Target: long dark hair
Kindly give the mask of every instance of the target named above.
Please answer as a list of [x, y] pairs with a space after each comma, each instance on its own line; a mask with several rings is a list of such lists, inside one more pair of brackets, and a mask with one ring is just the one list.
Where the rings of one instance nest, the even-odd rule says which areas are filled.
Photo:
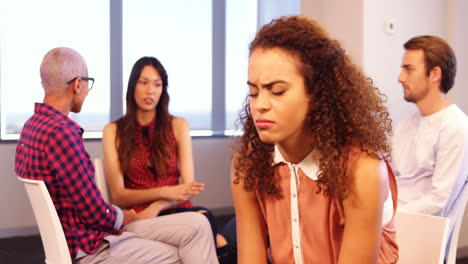
[[[300, 16], [278, 18], [264, 26], [256, 35], [250, 46], [250, 54], [258, 48], [263, 49], [279, 48], [298, 58], [298, 68], [304, 78], [307, 93], [312, 96], [307, 121], [311, 130], [311, 139], [318, 157], [319, 167], [318, 178], [319, 192], [343, 200], [347, 193], [347, 172], [346, 163], [349, 157], [349, 146], [355, 146], [372, 156], [381, 159], [389, 160], [391, 149], [389, 142], [389, 137], [392, 130], [388, 112], [384, 104], [385, 98], [373, 84], [371, 79], [365, 76], [358, 67], [354, 65], [336, 40], [331, 39], [326, 32], [316, 21]], [[272, 195], [279, 194], [278, 181], [274, 176], [274, 169], [272, 165], [274, 145], [262, 142], [255, 127], [250, 110], [248, 98], [239, 119], [245, 133], [239, 139], [237, 151], [234, 161], [235, 183], [242, 181], [246, 190], [258, 190]]]
[[142, 57], [133, 66], [129, 80], [126, 96], [126, 114], [115, 122], [117, 126], [116, 143], [121, 170], [125, 176], [131, 160], [134, 147], [134, 135], [136, 127], [136, 115], [138, 108], [134, 95], [136, 85], [140, 77], [142, 71], [145, 66], [151, 66], [155, 68], [162, 79], [163, 87], [161, 95], [156, 107], [155, 129], [150, 146], [150, 157], [148, 163], [148, 167], [152, 169], [154, 174], [163, 175], [165, 174], [170, 157], [170, 147], [167, 141], [171, 124], [171, 117], [168, 111], [169, 95], [167, 91], [168, 83], [168, 77], [166, 71], [160, 61], [153, 57]]

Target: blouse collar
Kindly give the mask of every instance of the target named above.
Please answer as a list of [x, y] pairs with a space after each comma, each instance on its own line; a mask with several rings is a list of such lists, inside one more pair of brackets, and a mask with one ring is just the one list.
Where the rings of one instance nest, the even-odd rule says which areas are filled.
[[136, 125], [135, 142], [137, 145], [143, 143], [146, 145], [148, 145], [151, 139], [154, 132], [155, 126], [155, 116], [150, 123], [146, 125], [142, 126], [138, 120], [136, 120]]
[[141, 124], [138, 120], [137, 118], [136, 121], [136, 125], [137, 129], [141, 129], [145, 127], [152, 128], [156, 127], [155, 126], [155, 124], [156, 114], [151, 121], [146, 125], [141, 125]]
[[319, 169], [317, 161], [314, 158], [313, 151], [312, 151], [301, 161], [297, 164], [293, 164], [285, 160], [279, 149], [277, 145], [275, 145], [274, 150], [274, 154], [273, 165], [278, 165], [276, 164], [284, 163], [292, 166], [295, 167], [301, 168], [301, 169], [307, 177], [313, 180], [318, 180], [317, 173]]

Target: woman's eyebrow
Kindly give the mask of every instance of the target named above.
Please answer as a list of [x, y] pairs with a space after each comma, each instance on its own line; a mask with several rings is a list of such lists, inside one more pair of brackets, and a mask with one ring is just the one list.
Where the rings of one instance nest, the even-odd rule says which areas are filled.
[[[272, 86], [278, 83], [286, 83], [285, 81], [281, 80], [276, 80], [268, 83], [262, 84], [263, 87], [267, 87], [265, 88], [271, 89]], [[257, 85], [249, 81], [247, 81], [247, 84], [250, 86], [254, 86], [252, 87], [258, 88]]]

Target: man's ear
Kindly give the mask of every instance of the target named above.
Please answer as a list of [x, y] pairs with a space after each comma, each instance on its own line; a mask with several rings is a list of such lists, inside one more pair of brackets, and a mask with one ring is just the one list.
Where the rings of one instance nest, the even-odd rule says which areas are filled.
[[76, 94], [80, 94], [83, 86], [81, 84], [81, 78], [78, 77], [71, 85], [72, 85], [73, 92]]
[[438, 66], [436, 66], [432, 68], [429, 74], [429, 77], [433, 83], [434, 82], [441, 83], [442, 77], [442, 71], [440, 67]]

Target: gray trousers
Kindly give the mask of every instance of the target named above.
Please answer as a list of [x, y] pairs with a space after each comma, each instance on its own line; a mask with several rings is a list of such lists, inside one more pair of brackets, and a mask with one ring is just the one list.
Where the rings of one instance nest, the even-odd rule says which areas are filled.
[[218, 263], [210, 225], [205, 216], [199, 213], [191, 212], [187, 212], [172, 215], [162, 216], [130, 223], [124, 228], [128, 230], [119, 236], [110, 236], [106, 237], [104, 243], [98, 248], [97, 252], [79, 259], [75, 262], [81, 264], [87, 263], [91, 264], [96, 263], [152, 263], [171, 264], [175, 263], [194, 264], [213, 264]]

